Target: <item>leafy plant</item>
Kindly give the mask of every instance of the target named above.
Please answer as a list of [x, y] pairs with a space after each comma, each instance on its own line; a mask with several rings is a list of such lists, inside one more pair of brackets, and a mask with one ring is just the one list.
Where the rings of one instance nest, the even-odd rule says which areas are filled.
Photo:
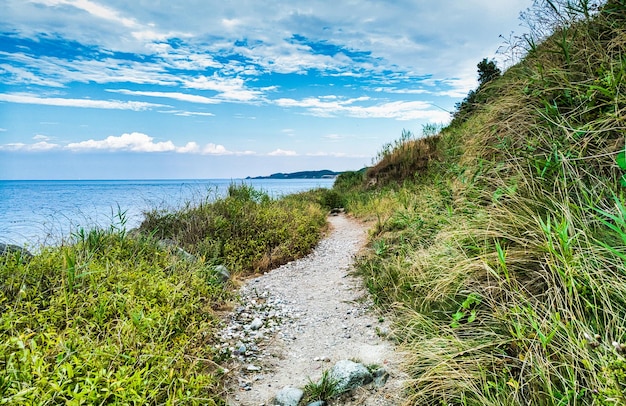
[[[626, 172], [626, 150], [621, 150], [616, 157], [616, 161], [621, 170]], [[622, 174], [620, 181], [622, 186], [626, 187], [626, 174]]]
[[471, 323], [475, 321], [477, 317], [477, 310], [474, 308], [479, 305], [482, 300], [479, 295], [475, 293], [472, 293], [466, 297], [466, 298], [461, 304], [460, 308], [452, 316], [452, 321], [449, 325], [453, 328], [459, 327], [464, 319], [467, 323]]

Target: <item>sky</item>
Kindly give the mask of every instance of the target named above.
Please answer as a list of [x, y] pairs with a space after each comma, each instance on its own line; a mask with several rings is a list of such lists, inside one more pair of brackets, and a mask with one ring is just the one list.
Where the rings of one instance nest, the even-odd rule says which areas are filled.
[[357, 170], [370, 164], [384, 144], [399, 138], [404, 129], [420, 136], [424, 125], [448, 123], [455, 103], [477, 86], [476, 64], [485, 57], [505, 63], [505, 56], [497, 52], [506, 37], [523, 33], [518, 14], [530, 6], [533, 0], [346, 0], [334, 1], [306, 0], [4, 0], [0, 17], [0, 179], [184, 179], [239, 178], [305, 170]]

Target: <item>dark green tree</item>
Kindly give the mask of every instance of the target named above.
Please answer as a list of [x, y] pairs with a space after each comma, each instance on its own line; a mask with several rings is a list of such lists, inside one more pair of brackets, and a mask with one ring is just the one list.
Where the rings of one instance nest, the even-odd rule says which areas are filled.
[[486, 57], [482, 61], [477, 64], [478, 79], [479, 83], [479, 87], [500, 76], [501, 72], [494, 61], [489, 61]]
[[484, 89], [484, 85], [496, 78], [501, 76], [501, 71], [497, 66], [495, 61], [491, 61], [487, 58], [485, 58], [477, 64], [478, 80], [479, 84], [476, 90], [470, 90], [464, 100], [455, 104], [456, 109], [452, 114], [455, 121], [463, 122], [475, 109], [479, 105], [485, 103], [488, 97]]

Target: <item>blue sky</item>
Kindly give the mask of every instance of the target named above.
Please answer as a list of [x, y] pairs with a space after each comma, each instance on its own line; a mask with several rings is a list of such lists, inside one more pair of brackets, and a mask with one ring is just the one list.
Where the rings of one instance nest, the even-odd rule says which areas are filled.
[[423, 124], [447, 123], [454, 104], [476, 85], [476, 64], [484, 57], [503, 59], [496, 52], [510, 32], [520, 33], [519, 12], [530, 6], [532, 0], [412, 0], [345, 1], [189, 0], [165, 1], [146, 0], [4, 0], [0, 20], [0, 179], [235, 178], [314, 169], [355, 170], [369, 164], [382, 145], [399, 137], [404, 128], [420, 135]]

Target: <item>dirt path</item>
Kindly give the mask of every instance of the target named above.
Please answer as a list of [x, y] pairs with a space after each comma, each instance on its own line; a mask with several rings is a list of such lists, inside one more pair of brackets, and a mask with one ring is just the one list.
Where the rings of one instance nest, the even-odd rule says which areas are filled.
[[399, 356], [390, 341], [384, 338], [388, 328], [386, 322], [374, 309], [359, 278], [349, 276], [355, 254], [365, 245], [367, 234], [364, 225], [343, 215], [328, 218], [332, 227], [330, 233], [308, 257], [285, 265], [262, 276], [248, 281], [242, 289], [242, 305], [233, 312], [229, 320], [229, 326], [222, 332], [224, 350], [234, 354], [236, 361], [229, 373], [231, 380], [228, 396], [229, 405], [255, 406], [268, 405], [275, 394], [285, 386], [302, 387], [311, 380], [317, 381], [324, 370], [328, 369], [336, 362], [343, 359], [357, 360], [365, 364], [377, 364], [386, 368], [391, 376], [386, 385], [379, 389], [360, 389], [350, 397], [341, 401], [342, 405], [398, 405], [402, 403], [396, 398], [400, 393], [401, 382], [398, 371]]

